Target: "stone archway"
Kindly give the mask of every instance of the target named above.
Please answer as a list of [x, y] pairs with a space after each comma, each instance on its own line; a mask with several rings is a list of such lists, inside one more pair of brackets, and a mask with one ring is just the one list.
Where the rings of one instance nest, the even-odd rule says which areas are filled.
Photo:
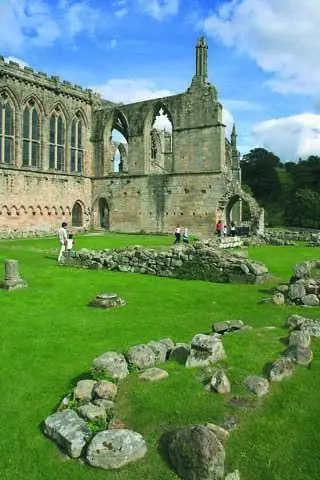
[[99, 198], [98, 203], [98, 225], [99, 227], [104, 229], [109, 230], [110, 225], [109, 212], [109, 207], [108, 203], [106, 199], [102, 197], [103, 198]]
[[83, 225], [83, 209], [81, 203], [77, 201], [73, 206], [71, 216], [72, 214], [72, 226], [75, 227], [82, 227]]
[[250, 233], [255, 235], [264, 233], [264, 210], [258, 204], [255, 199], [241, 189], [237, 189], [225, 195], [218, 203], [216, 214], [216, 219], [221, 219], [224, 225], [226, 225], [229, 232], [232, 221], [237, 225], [241, 224], [242, 220], [241, 203], [244, 202], [248, 205], [249, 211], [249, 219], [247, 223], [249, 228]]

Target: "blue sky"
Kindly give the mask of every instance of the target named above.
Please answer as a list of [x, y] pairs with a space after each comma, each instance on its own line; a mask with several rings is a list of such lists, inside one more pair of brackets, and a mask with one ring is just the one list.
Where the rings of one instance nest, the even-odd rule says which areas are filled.
[[188, 0], [0, 0], [0, 52], [6, 59], [13, 57], [31, 66], [36, 70], [58, 75], [62, 78], [98, 90], [106, 98], [124, 103], [182, 92], [189, 86], [194, 72], [194, 48], [198, 36], [206, 36], [209, 48], [209, 80], [218, 88], [219, 98], [225, 108], [225, 120], [228, 125], [228, 133], [233, 120], [237, 124], [239, 148], [243, 154], [255, 146], [264, 146], [280, 155], [283, 161], [294, 160], [312, 154], [320, 154], [320, 64], [318, 59], [320, 48], [320, 0], [314, 0]]

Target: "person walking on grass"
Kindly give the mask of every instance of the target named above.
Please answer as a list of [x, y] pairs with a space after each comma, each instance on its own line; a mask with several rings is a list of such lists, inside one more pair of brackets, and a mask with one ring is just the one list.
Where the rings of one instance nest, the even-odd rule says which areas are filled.
[[175, 239], [174, 244], [179, 244], [181, 240], [181, 229], [179, 224], [177, 224], [177, 227], [176, 225], [174, 236], [175, 234]]
[[183, 242], [184, 244], [188, 244], [189, 243], [189, 239], [188, 228], [185, 228], [184, 231], [183, 235], [182, 239], [183, 237]]
[[73, 234], [68, 234], [67, 242], [66, 245], [66, 249], [68, 253], [68, 256], [70, 256], [73, 250], [74, 246], [74, 241]]
[[67, 223], [65, 222], [63, 222], [59, 230], [58, 231], [58, 238], [60, 246], [60, 249], [57, 261], [60, 262], [62, 258], [63, 254], [66, 249], [66, 247], [68, 236], [66, 228], [67, 227]]

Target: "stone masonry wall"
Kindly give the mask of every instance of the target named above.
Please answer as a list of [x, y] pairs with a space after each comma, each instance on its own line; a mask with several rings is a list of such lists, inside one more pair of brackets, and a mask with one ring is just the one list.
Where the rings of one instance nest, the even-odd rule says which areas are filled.
[[0, 170], [0, 189], [7, 193], [0, 206], [0, 237], [4, 238], [18, 235], [19, 230], [21, 235], [35, 230], [46, 232], [56, 231], [62, 221], [67, 221], [71, 226], [71, 214], [74, 203], [80, 200], [83, 210], [83, 227], [89, 228], [90, 224], [89, 212], [91, 203], [91, 182], [88, 178], [48, 173], [33, 172], [7, 168]]
[[163, 250], [148, 249], [137, 246], [125, 249], [108, 249], [101, 251], [92, 251], [85, 249], [80, 250], [71, 256], [65, 255], [62, 262], [67, 265], [79, 266], [94, 269], [106, 268], [112, 270], [186, 279], [202, 280], [220, 283], [263, 283], [268, 277], [268, 270], [262, 263], [248, 260], [240, 254], [231, 254], [204, 243], [197, 242], [192, 245], [182, 245]]
[[206, 236], [213, 235], [215, 230], [216, 214], [215, 207], [225, 190], [226, 186], [221, 180], [220, 174], [194, 174], [176, 175], [176, 174], [140, 176], [115, 176], [102, 179], [94, 179], [92, 193], [94, 209], [94, 214], [97, 219], [99, 214], [97, 202], [99, 198], [103, 197], [107, 199], [109, 210], [109, 227], [110, 231], [131, 232], [138, 231], [172, 233], [177, 224], [189, 228], [189, 233]]

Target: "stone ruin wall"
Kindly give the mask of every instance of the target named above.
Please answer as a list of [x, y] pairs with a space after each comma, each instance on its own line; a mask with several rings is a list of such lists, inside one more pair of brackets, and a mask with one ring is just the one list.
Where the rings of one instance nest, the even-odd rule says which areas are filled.
[[[230, 143], [225, 138], [225, 127], [222, 123], [222, 106], [218, 101], [216, 89], [200, 71], [194, 76], [191, 85], [185, 93], [169, 97], [126, 105], [117, 105], [103, 100], [91, 91], [33, 70], [29, 66], [22, 69], [14, 62], [6, 63], [0, 55], [0, 95], [4, 93], [9, 99], [14, 111], [14, 139], [13, 162], [0, 164], [0, 237], [12, 237], [35, 233], [50, 233], [64, 220], [72, 224], [71, 211], [76, 202], [81, 205], [83, 222], [82, 228], [101, 227], [101, 211], [100, 200], [105, 200], [108, 210], [108, 227], [111, 231], [128, 232], [171, 232], [177, 223], [190, 228], [190, 233], [206, 236], [212, 234], [217, 218], [225, 222], [227, 214], [226, 202], [236, 195], [241, 196], [240, 173], [235, 131]], [[38, 166], [22, 166], [22, 142], [24, 105], [31, 99], [35, 103], [40, 119], [40, 159]], [[64, 168], [58, 171], [49, 167], [49, 119], [57, 105], [62, 111], [66, 130]], [[70, 161], [71, 124], [76, 115], [81, 117], [84, 128], [84, 169], [80, 172], [71, 172]], [[167, 135], [157, 140], [165, 146], [159, 157], [162, 164], [158, 166], [151, 158], [152, 125], [160, 108], [168, 115], [173, 127], [172, 137]], [[114, 173], [114, 153], [117, 147], [110, 134], [115, 127], [128, 140], [128, 146], [122, 148], [125, 158], [124, 171]]]
[[93, 186], [93, 199], [98, 199], [102, 196], [106, 196], [110, 211], [110, 231], [131, 232], [143, 231], [151, 233], [153, 232], [172, 233], [177, 223], [184, 227], [189, 228], [189, 234], [212, 235], [215, 229], [216, 206], [223, 193], [225, 187], [218, 174], [199, 174], [179, 175], [175, 174], [126, 177], [115, 177], [95, 180]]
[[88, 209], [91, 203], [91, 183], [89, 178], [55, 174], [5, 169], [0, 171], [0, 188], [2, 192], [7, 192], [0, 207], [0, 236], [4, 238], [39, 233], [37, 234], [55, 232], [64, 220], [71, 226], [71, 213], [75, 202], [80, 202], [83, 209], [84, 227], [90, 227], [90, 217]]

